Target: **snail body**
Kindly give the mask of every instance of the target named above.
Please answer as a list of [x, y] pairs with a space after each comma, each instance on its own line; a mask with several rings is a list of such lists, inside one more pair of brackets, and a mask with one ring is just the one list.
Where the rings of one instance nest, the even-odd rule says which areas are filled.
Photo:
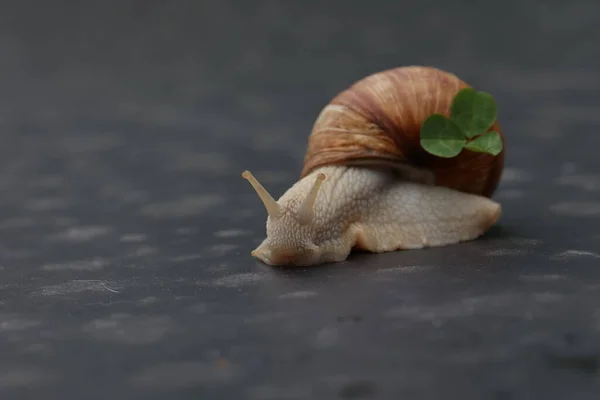
[[[452, 74], [432, 67], [408, 66], [383, 71], [365, 77], [337, 95], [324, 107], [313, 126], [299, 180], [275, 201], [248, 170], [242, 174], [252, 185], [260, 197], [268, 213], [266, 228], [267, 236], [251, 254], [266, 264], [306, 266], [346, 260], [353, 248], [376, 253], [447, 245], [475, 239], [485, 233], [501, 216], [501, 206], [491, 198], [499, 182], [504, 162], [504, 150], [497, 155], [463, 150], [455, 157], [441, 157], [430, 154], [421, 147], [419, 135], [421, 125], [428, 116], [435, 114], [449, 115], [453, 98], [460, 90], [470, 86]], [[499, 125], [496, 121], [490, 128], [503, 136]]]

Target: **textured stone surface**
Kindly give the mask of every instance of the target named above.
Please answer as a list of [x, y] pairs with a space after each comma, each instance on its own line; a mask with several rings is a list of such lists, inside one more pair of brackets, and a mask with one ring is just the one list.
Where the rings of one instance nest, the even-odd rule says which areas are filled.
[[[120, 1], [87, 3], [30, 1], [14, 2], [0, 13], [0, 273], [0, 397], [4, 399], [327, 399], [334, 398], [409, 399], [597, 399], [600, 394], [598, 363], [600, 331], [600, 135], [600, 46], [599, 5], [594, 1], [417, 2], [374, 1], [354, 6], [342, 0], [289, 2], [228, 0], [163, 2]], [[351, 257], [346, 263], [304, 270], [271, 269], [252, 260], [248, 253], [263, 238], [265, 212], [240, 172], [248, 168], [277, 196], [293, 183], [300, 169], [306, 137], [318, 112], [334, 94], [365, 74], [400, 64], [429, 64], [450, 70], [473, 84], [495, 94], [508, 143], [507, 168], [496, 198], [505, 206], [501, 223], [481, 240], [441, 249]]]

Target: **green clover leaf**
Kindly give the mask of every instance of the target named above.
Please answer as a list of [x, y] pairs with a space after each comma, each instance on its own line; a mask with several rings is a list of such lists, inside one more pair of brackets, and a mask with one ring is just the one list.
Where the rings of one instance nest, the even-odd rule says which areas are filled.
[[458, 92], [451, 106], [451, 118], [461, 129], [468, 138], [472, 138], [487, 131], [495, 122], [497, 115], [497, 109], [495, 100], [490, 94], [483, 92], [478, 92], [470, 88], [465, 88]]
[[496, 102], [490, 94], [476, 91], [471, 88], [465, 88], [458, 92], [450, 108], [450, 118], [440, 114], [434, 114], [425, 120], [421, 126], [420, 139], [421, 145], [427, 152], [440, 157], [450, 158], [458, 155], [464, 149], [476, 152], [498, 155], [503, 149], [503, 142], [500, 134], [496, 131], [488, 132], [495, 122], [497, 117]]
[[492, 155], [497, 155], [501, 152], [503, 148], [503, 144], [499, 133], [495, 131], [491, 131], [486, 133], [467, 143], [466, 143], [464, 147], [469, 150], [476, 152], [488, 153]]
[[457, 155], [461, 152], [466, 141], [465, 137], [458, 126], [454, 122], [443, 115], [439, 114], [434, 114], [425, 120], [421, 128], [420, 137], [421, 146], [430, 153], [442, 157], [449, 158]]

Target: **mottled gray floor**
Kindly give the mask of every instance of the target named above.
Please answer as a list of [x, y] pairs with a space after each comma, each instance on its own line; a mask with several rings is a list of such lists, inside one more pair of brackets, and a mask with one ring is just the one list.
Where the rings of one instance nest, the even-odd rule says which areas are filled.
[[[151, 1], [53, 2], [4, 2], [0, 16], [0, 325], [0, 398], [5, 399], [319, 399], [342, 398], [397, 399], [597, 399], [600, 394], [598, 363], [600, 351], [600, 134], [600, 4], [595, 1], [409, 2], [281, 1]], [[426, 251], [353, 256], [344, 264], [294, 271], [269, 268], [254, 261], [247, 253], [263, 238], [265, 212], [240, 172], [249, 168], [277, 196], [295, 181], [302, 162], [306, 137], [318, 112], [335, 93], [367, 73], [402, 64], [430, 64], [453, 71], [473, 84], [495, 94], [507, 139], [507, 167], [496, 198], [504, 204], [504, 219], [482, 240]]]

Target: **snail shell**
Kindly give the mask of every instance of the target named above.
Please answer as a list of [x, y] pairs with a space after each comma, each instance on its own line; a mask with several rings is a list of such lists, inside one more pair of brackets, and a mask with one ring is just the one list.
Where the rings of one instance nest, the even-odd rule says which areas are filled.
[[[410, 179], [424, 181], [468, 193], [491, 197], [498, 185], [504, 164], [504, 150], [497, 156], [464, 150], [458, 156], [451, 158], [438, 157], [427, 152], [420, 146], [420, 128], [425, 119], [436, 112], [450, 117], [450, 108], [455, 95], [462, 89], [470, 86], [453, 74], [433, 67], [417, 66], [407, 66], [387, 70], [367, 76], [340, 93], [323, 109], [313, 126], [308, 142], [301, 178], [305, 177], [317, 168], [328, 165], [359, 165], [375, 167], [392, 167]], [[490, 129], [498, 132], [504, 142], [500, 124], [496, 121]]]

